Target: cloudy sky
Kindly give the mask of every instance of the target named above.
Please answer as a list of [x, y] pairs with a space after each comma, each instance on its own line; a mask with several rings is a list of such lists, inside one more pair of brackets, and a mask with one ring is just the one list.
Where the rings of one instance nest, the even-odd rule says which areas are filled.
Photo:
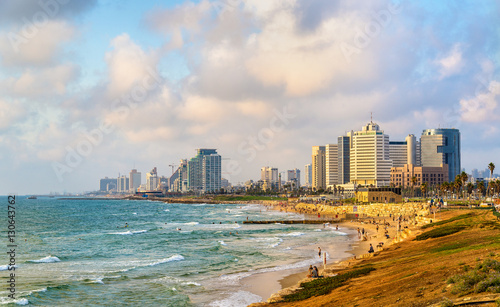
[[144, 174], [156, 166], [161, 175], [171, 175], [170, 165], [194, 155], [196, 148], [216, 148], [224, 158], [223, 175], [233, 183], [259, 178], [261, 166], [269, 165], [281, 169], [303, 168], [311, 159], [311, 146], [336, 142], [337, 137], [350, 130], [359, 130], [372, 117], [393, 140], [402, 140], [410, 133], [418, 136], [425, 128], [458, 127], [462, 134], [462, 167], [484, 169], [490, 161], [500, 166], [500, 74], [500, 8], [497, 1], [407, 1], [297, 0], [131, 1], [5, 0], [0, 2], [0, 167], [2, 171], [0, 194], [15, 193], [81, 192], [98, 189], [99, 179], [127, 173], [135, 167]]

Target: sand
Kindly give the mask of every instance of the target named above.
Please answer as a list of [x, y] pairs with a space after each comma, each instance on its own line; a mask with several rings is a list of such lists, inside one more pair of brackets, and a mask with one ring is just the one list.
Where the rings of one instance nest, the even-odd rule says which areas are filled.
[[[327, 262], [327, 271], [323, 273], [323, 266], [318, 266], [320, 275], [330, 275], [334, 273], [335, 269], [345, 268], [351, 261], [355, 261], [354, 256], [358, 257], [368, 253], [370, 243], [374, 247], [375, 251], [379, 250], [376, 246], [382, 241], [385, 247], [391, 245], [393, 239], [397, 232], [393, 222], [389, 217], [385, 217], [386, 220], [392, 225], [388, 228], [390, 239], [386, 239], [384, 235], [384, 227], [380, 224], [378, 233], [375, 224], [367, 223], [368, 219], [363, 220], [339, 223], [340, 230], [343, 228], [348, 228], [356, 230], [364, 228], [368, 235], [366, 241], [359, 239], [357, 235], [351, 235], [349, 242], [345, 242], [346, 246], [341, 246], [325, 243], [321, 249], [331, 255], [335, 255], [335, 249], [340, 249], [349, 251], [342, 256], [337, 256], [337, 258]], [[301, 269], [294, 269], [281, 271], [256, 274], [241, 280], [244, 289], [263, 298], [263, 302], [274, 294], [285, 288], [293, 287], [297, 287], [300, 282], [307, 278], [308, 270], [308, 266]], [[384, 217], [376, 218], [380, 223], [384, 222]], [[322, 227], [320, 223], [317, 227]]]

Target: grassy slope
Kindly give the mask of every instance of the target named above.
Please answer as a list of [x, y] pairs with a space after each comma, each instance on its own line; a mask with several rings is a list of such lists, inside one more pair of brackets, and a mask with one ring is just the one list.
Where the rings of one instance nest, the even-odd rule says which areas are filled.
[[[453, 276], [464, 273], [467, 267], [474, 267], [486, 258], [500, 260], [500, 223], [490, 210], [477, 210], [467, 211], [461, 210], [440, 213], [440, 219], [443, 220], [462, 215], [460, 218], [426, 228], [418, 240], [413, 240], [394, 245], [375, 257], [358, 263], [357, 266], [370, 266], [376, 269], [367, 275], [347, 281], [345, 285], [333, 290], [330, 294], [318, 296], [297, 302], [272, 304], [272, 306], [425, 306], [429, 304], [442, 302], [445, 298], [454, 299], [459, 295], [451, 293], [451, 289], [446, 281]], [[464, 216], [463, 213], [473, 212], [471, 216]], [[448, 234], [447, 229], [459, 230]]]

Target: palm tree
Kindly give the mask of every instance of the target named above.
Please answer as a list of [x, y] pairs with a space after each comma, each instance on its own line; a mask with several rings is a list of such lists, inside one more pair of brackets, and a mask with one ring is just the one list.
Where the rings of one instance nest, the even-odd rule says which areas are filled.
[[467, 185], [467, 192], [469, 196], [470, 199], [470, 196], [474, 188], [474, 184], [470, 182]]
[[480, 193], [480, 198], [484, 195], [485, 187], [484, 182], [482, 181], [480, 181], [477, 186], [478, 189]]
[[490, 170], [490, 179], [492, 178], [495, 167], [495, 164], [492, 162], [491, 161], [488, 165], [488, 169]]
[[422, 182], [421, 188], [420, 186], [422, 192], [422, 196], [424, 197], [424, 200], [426, 196], [427, 184], [425, 181], [423, 184]]
[[449, 183], [447, 182], [443, 182], [440, 186], [440, 188], [443, 194], [443, 198], [446, 199], [447, 195], [447, 192], [449, 187]]
[[455, 190], [455, 191], [457, 194], [457, 199], [460, 197], [458, 197], [462, 186], [462, 182], [461, 175], [457, 175], [455, 178], [454, 186]]
[[[464, 190], [466, 186], [465, 183], [467, 182], [468, 178], [468, 176], [466, 172], [462, 172], [460, 175], [460, 178], [462, 182], [462, 183], [461, 187], [462, 185], [463, 194], [464, 194], [465, 191]], [[463, 198], [465, 198], [464, 195], [463, 196]]]
[[414, 175], [411, 179], [412, 189], [412, 197], [414, 197], [414, 187], [417, 182], [417, 179]]

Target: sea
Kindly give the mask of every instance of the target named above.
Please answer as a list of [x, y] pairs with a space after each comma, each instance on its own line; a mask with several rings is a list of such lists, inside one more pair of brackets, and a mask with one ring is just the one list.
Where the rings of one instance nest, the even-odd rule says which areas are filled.
[[[345, 246], [352, 238], [354, 230], [340, 228], [336, 230], [335, 225], [309, 224], [243, 224], [247, 220], [292, 220], [305, 219], [303, 215], [272, 210], [257, 204], [171, 204], [157, 201], [137, 200], [60, 199], [48, 198], [28, 199], [24, 196], [17, 196], [15, 207], [15, 271], [8, 271], [10, 261], [7, 233], [8, 228], [7, 197], [0, 197], [5, 217], [0, 219], [0, 228], [3, 234], [0, 239], [0, 275], [3, 284], [0, 290], [0, 305], [67, 306], [242, 306], [267, 300], [251, 292], [240, 283], [245, 278], [256, 274], [297, 269], [307, 270], [310, 265], [321, 264], [317, 254], [317, 246], [326, 242]], [[15, 274], [15, 299], [9, 298], [9, 282], [11, 273]], [[330, 260], [346, 258], [345, 250], [338, 249], [336, 255], [327, 255]]]

